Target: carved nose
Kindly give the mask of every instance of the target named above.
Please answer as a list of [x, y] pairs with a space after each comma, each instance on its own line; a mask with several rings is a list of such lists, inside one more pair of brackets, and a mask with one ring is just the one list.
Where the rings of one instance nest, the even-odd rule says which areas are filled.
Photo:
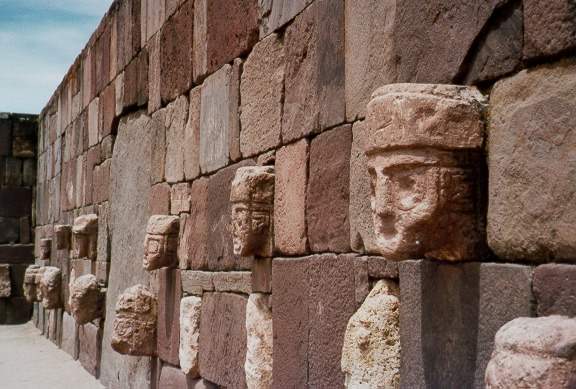
[[378, 178], [375, 190], [375, 204], [374, 211], [379, 217], [384, 218], [393, 217], [394, 213], [393, 204], [393, 197], [391, 181], [387, 176], [382, 176]]

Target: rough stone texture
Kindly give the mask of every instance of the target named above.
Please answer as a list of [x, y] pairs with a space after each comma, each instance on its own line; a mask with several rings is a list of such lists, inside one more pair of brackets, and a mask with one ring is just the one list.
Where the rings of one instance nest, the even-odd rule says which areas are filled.
[[214, 287], [213, 278], [214, 274], [213, 272], [195, 271], [181, 271], [182, 286], [183, 292], [194, 295], [202, 295], [204, 291], [215, 291]]
[[141, 15], [142, 21], [143, 31], [146, 30], [142, 42], [148, 41], [162, 26], [169, 15], [166, 11], [166, 0], [140, 0], [142, 7], [141, 9], [146, 13]]
[[194, 21], [194, 79], [196, 80], [200, 77], [211, 73], [230, 61], [251, 49], [258, 39], [258, 0], [199, 0], [195, 2]]
[[532, 272], [531, 267], [507, 264], [473, 263], [456, 265], [429, 261], [403, 261], [399, 263], [400, 279], [400, 305], [401, 367], [401, 388], [428, 387], [483, 387], [484, 372], [492, 351], [494, 336], [499, 328], [508, 321], [518, 317], [533, 315], [531, 286]]
[[220, 386], [239, 388], [246, 388], [244, 365], [246, 354], [246, 310], [247, 298], [239, 295], [227, 293], [205, 293], [202, 299], [202, 304], [200, 330], [200, 347], [199, 356], [200, 376]]
[[71, 248], [71, 239], [72, 225], [55, 225], [54, 228], [55, 241], [57, 250], [63, 250]]
[[538, 316], [561, 315], [573, 317], [576, 316], [576, 266], [572, 265], [554, 264], [549, 264], [536, 267], [534, 272], [533, 289], [537, 304], [537, 310]]
[[144, 242], [144, 246], [143, 267], [148, 271], [159, 269], [165, 267], [176, 267], [178, 263], [177, 255], [177, 251], [179, 228], [179, 220], [178, 216], [160, 215], [154, 215], [149, 218], [146, 230], [146, 236]]
[[252, 290], [251, 285], [251, 272], [228, 271], [230, 272], [217, 272], [213, 273], [212, 280], [215, 290], [219, 292], [234, 292], [241, 293], [250, 294]]
[[177, 215], [183, 212], [190, 212], [190, 200], [191, 202], [190, 193], [190, 187], [188, 183], [179, 183], [181, 184], [176, 184], [171, 187], [171, 191], [170, 198], [171, 198], [170, 205], [170, 214]]
[[303, 139], [293, 144], [283, 147], [277, 151], [275, 159], [275, 173], [276, 177], [274, 207], [274, 237], [275, 251], [288, 255], [303, 255], [307, 249], [306, 221], [305, 215], [306, 209], [306, 193], [308, 178], [308, 154], [309, 146], [307, 140]]
[[96, 319], [102, 316], [104, 296], [99, 287], [96, 276], [91, 274], [87, 274], [71, 280], [69, 302], [71, 315], [79, 325], [83, 325]]
[[262, 37], [276, 30], [284, 25], [291, 20], [305, 8], [313, 0], [273, 0], [266, 2], [260, 2], [261, 12], [264, 16], [260, 31], [260, 36]]
[[62, 273], [59, 268], [51, 266], [46, 266], [41, 274], [40, 283], [40, 291], [43, 305], [45, 309], [53, 309], [60, 308], [62, 303], [61, 299], [62, 287]]
[[243, 157], [249, 157], [263, 152], [279, 145], [281, 140], [282, 110], [282, 105], [284, 86], [284, 71], [285, 65], [283, 44], [275, 33], [256, 44], [244, 65], [241, 79], [240, 90], [241, 102], [242, 102], [240, 119], [242, 128], [240, 135], [240, 149]]
[[163, 363], [159, 376], [158, 388], [183, 389], [216, 389], [216, 386], [202, 379], [194, 379], [193, 377], [185, 375], [180, 369]]
[[323, 129], [343, 122], [345, 117], [344, 74], [344, 0], [319, 0], [307, 7], [286, 30], [285, 39], [285, 51], [287, 60], [285, 77], [285, 95], [282, 122], [282, 138], [284, 142], [294, 140], [311, 133], [316, 130]]
[[370, 277], [375, 278], [379, 278], [398, 279], [399, 275], [399, 269], [398, 271], [399, 262], [386, 259], [382, 257], [367, 257], [367, 261], [368, 273]]
[[62, 323], [62, 341], [61, 346], [62, 350], [69, 354], [74, 360], [78, 359], [79, 350], [78, 339], [78, 332], [79, 328], [71, 315], [66, 312], [63, 312]]
[[564, 61], [551, 65], [545, 65], [529, 71], [523, 71], [512, 77], [498, 82], [493, 89], [490, 100], [489, 147], [489, 175], [488, 244], [500, 257], [512, 260], [530, 260], [539, 262], [557, 259], [575, 260], [576, 256], [576, 236], [570, 227], [576, 223], [576, 188], [574, 184], [576, 137], [576, 123], [571, 113], [576, 107], [574, 96], [576, 89], [576, 62]]
[[251, 288], [252, 292], [271, 293], [272, 289], [272, 258], [256, 259], [252, 264], [251, 279]]
[[148, 53], [146, 49], [142, 49], [138, 55], [128, 64], [124, 73], [124, 87], [123, 106], [126, 107], [142, 106], [146, 104], [148, 100], [148, 69], [149, 65], [148, 58]]
[[496, 335], [494, 352], [486, 370], [486, 389], [507, 388], [513, 389], [530, 387], [547, 388], [572, 388], [576, 382], [576, 360], [574, 353], [576, 346], [576, 319], [560, 316], [551, 316], [539, 318], [520, 318], [513, 320], [502, 327]]
[[309, 241], [311, 250], [317, 252], [344, 252], [349, 251], [350, 243], [350, 234], [348, 210], [349, 206], [350, 170], [350, 154], [352, 139], [351, 127], [346, 125], [321, 134], [312, 140], [310, 148], [310, 159], [309, 180], [306, 201], [306, 215]]
[[6, 298], [11, 296], [11, 290], [10, 269], [10, 265], [0, 265], [0, 298]]
[[346, 388], [356, 388], [364, 386], [372, 388], [398, 388], [400, 383], [400, 329], [399, 316], [400, 306], [398, 285], [388, 280], [380, 280], [375, 285], [358, 310], [350, 319], [347, 326], [343, 344], [341, 367], [346, 376], [345, 384]]
[[269, 307], [269, 296], [261, 294], [251, 294], [246, 305], [246, 322], [247, 344], [247, 351], [245, 364], [246, 382], [247, 388], [252, 389], [268, 389], [272, 386], [273, 326], [272, 313]]
[[237, 159], [239, 152], [239, 145], [234, 143], [238, 140], [239, 126], [239, 63], [235, 62], [234, 65], [227, 64], [206, 79], [203, 84], [201, 91], [200, 124], [200, 167], [203, 173], [209, 173], [227, 165], [231, 159]]
[[202, 302], [201, 297], [192, 296], [184, 297], [180, 302], [180, 334], [179, 355], [180, 365], [183, 372], [188, 375], [195, 377], [199, 377], [199, 362], [198, 358], [200, 329], [200, 322]]
[[166, 147], [165, 170], [165, 175], [167, 183], [174, 183], [184, 180], [184, 155], [186, 151], [183, 147], [183, 143], [185, 128], [188, 116], [189, 105], [186, 96], [180, 96], [178, 99], [169, 105], [163, 110], [164, 124], [166, 131]]
[[88, 109], [88, 142], [89, 146], [93, 146], [98, 143], [99, 123], [99, 97], [90, 102]]
[[115, 201], [111, 202], [110, 225], [112, 233], [110, 276], [107, 291], [106, 318], [104, 330], [101, 377], [103, 384], [112, 389], [123, 389], [147, 387], [149, 385], [150, 363], [146, 358], [124, 358], [111, 349], [110, 343], [115, 315], [115, 305], [120, 293], [130, 286], [139, 283], [147, 285], [149, 278], [140, 261], [134, 258], [142, 258], [144, 254], [143, 243], [149, 216], [147, 204], [151, 173], [150, 164], [146, 161], [141, 164], [129, 163], [147, 156], [152, 158], [153, 134], [149, 127], [152, 120], [141, 113], [121, 119], [114, 149], [111, 170], [111, 197]]
[[353, 137], [351, 149], [350, 166], [349, 210], [350, 226], [350, 246], [355, 252], [364, 253], [376, 253], [377, 249], [375, 237], [370, 198], [371, 192], [370, 176], [368, 169], [368, 160], [364, 152], [364, 147], [363, 142], [366, 130], [364, 121], [358, 121], [353, 124], [352, 129]]
[[208, 224], [207, 214], [208, 206], [208, 178], [201, 178], [192, 182], [190, 190], [191, 204], [191, 211], [189, 215], [185, 214], [181, 215], [181, 224], [178, 249], [179, 267], [182, 269], [200, 269], [205, 267], [208, 259], [207, 254]]
[[150, 190], [149, 199], [148, 201], [149, 213], [155, 215], [166, 215], [170, 213], [170, 202], [171, 190], [170, 186], [166, 183], [161, 183], [152, 186]]
[[189, 98], [189, 114], [184, 135], [184, 150], [186, 150], [184, 157], [184, 171], [186, 179], [189, 180], [196, 178], [200, 173], [200, 128], [201, 106], [201, 87], [196, 87], [190, 91]]
[[99, 324], [97, 325], [93, 323], [88, 323], [79, 327], [78, 332], [79, 355], [78, 359], [82, 366], [91, 374], [95, 377], [99, 377], [100, 373], [102, 338], [102, 330]]
[[120, 354], [140, 356], [152, 356], [156, 355], [157, 345], [156, 341], [157, 327], [157, 317], [158, 307], [157, 300], [153, 293], [147, 288], [139, 284], [125, 290], [119, 297], [116, 303], [115, 316], [111, 338], [111, 345], [114, 350]]
[[164, 125], [164, 118], [163, 111], [159, 111], [154, 114], [152, 120], [147, 123], [148, 129], [152, 135], [152, 145], [150, 166], [150, 177], [151, 183], [160, 183], [165, 180], [166, 141], [166, 129]]
[[160, 359], [176, 366], [180, 364], [179, 357], [180, 321], [180, 309], [179, 302], [182, 296], [182, 292], [180, 270], [164, 268], [158, 271], [159, 286], [158, 295], [157, 339], [157, 354]]
[[534, 0], [523, 1], [524, 15], [524, 59], [530, 59], [553, 55], [575, 48], [576, 28], [576, 24], [574, 20], [576, 15], [576, 10], [573, 3], [569, 0], [555, 0], [544, 3]]

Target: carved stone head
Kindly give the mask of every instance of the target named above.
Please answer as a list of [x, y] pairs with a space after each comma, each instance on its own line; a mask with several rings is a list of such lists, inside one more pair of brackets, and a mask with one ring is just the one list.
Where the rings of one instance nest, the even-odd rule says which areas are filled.
[[447, 85], [394, 84], [378, 89], [373, 95], [367, 110], [367, 132], [364, 142], [371, 182], [371, 204], [376, 245], [381, 255], [393, 259], [403, 259], [427, 257], [451, 261], [471, 259], [476, 248], [483, 240], [479, 209], [481, 192], [478, 184], [482, 162], [480, 157], [484, 136], [484, 126], [482, 116], [484, 98], [475, 88]]
[[56, 240], [56, 249], [59, 250], [69, 249], [70, 247], [71, 236], [72, 226], [68, 225], [54, 225], [54, 232]]
[[102, 317], [103, 308], [105, 295], [102, 290], [95, 276], [91, 274], [87, 274], [74, 279], [71, 283], [70, 288], [69, 303], [71, 314], [79, 325], [83, 325], [96, 319]]
[[239, 168], [232, 183], [230, 198], [232, 211], [232, 233], [234, 254], [242, 256], [271, 257], [273, 247], [273, 211], [275, 174], [273, 166], [252, 166]]
[[38, 288], [41, 275], [39, 276], [43, 268], [38, 265], [31, 265], [27, 267], [24, 275], [23, 290], [24, 296], [29, 303], [37, 302], [42, 301], [38, 298], [40, 294], [39, 286]]
[[40, 283], [40, 288], [42, 300], [42, 303], [45, 309], [55, 309], [61, 307], [61, 301], [60, 297], [62, 280], [62, 275], [59, 268], [50, 266], [46, 266], [42, 272]]
[[46, 238], [40, 240], [40, 259], [45, 260], [49, 260], [51, 256], [52, 240], [53, 239]]
[[156, 353], [156, 332], [157, 300], [153, 293], [147, 288], [141, 285], [135, 285], [125, 290], [119, 297], [116, 304], [116, 316], [113, 325], [113, 329], [111, 343], [112, 348], [120, 354], [139, 356], [154, 356]]
[[165, 267], [174, 267], [178, 265], [177, 250], [178, 246], [179, 220], [179, 216], [158, 215], [154, 215], [149, 218], [147, 229], [147, 233], [145, 239], [144, 246], [145, 250], [143, 262], [143, 268], [149, 271]]
[[96, 260], [97, 253], [98, 217], [94, 214], [90, 214], [86, 215], [83, 215], [75, 219], [72, 229], [72, 258], [77, 259], [86, 258], [92, 260]]

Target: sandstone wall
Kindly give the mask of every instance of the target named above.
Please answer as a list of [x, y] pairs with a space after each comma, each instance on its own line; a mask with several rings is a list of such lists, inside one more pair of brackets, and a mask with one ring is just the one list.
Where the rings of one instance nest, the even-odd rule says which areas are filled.
[[[347, 378], [340, 365], [347, 324], [379, 279], [400, 287], [389, 309], [399, 306], [400, 363], [385, 364], [391, 373], [385, 378], [404, 388], [437, 387], [482, 387], [496, 332], [503, 324], [517, 317], [557, 314], [576, 316], [576, 129], [573, 112], [576, 107], [576, 14], [570, 0], [495, 0], [480, 2], [434, 0], [116, 0], [40, 115], [37, 174], [36, 257], [41, 239], [54, 236], [54, 225], [72, 225], [76, 216], [98, 214], [98, 246], [95, 260], [71, 260], [69, 250], [53, 248], [48, 264], [63, 269], [65, 302], [70, 274], [93, 273], [107, 285], [105, 318], [78, 327], [66, 302], [61, 309], [45, 310], [36, 303], [35, 324], [110, 388], [184, 388], [217, 387], [342, 388]], [[479, 150], [472, 162], [478, 184], [482, 247], [463, 264], [419, 258], [394, 262], [378, 255], [371, 216], [370, 179], [363, 149], [367, 105], [376, 87], [398, 82], [475, 85], [487, 99]], [[275, 166], [273, 255], [263, 259], [235, 256], [232, 241], [230, 191], [236, 170], [255, 165]], [[157, 357], [123, 356], [109, 346], [117, 297], [135, 283], [150, 287], [158, 297]], [[147, 220], [153, 214], [179, 215], [178, 268], [146, 271], [142, 267]], [[271, 313], [273, 351], [254, 341], [258, 328], [269, 328]], [[180, 342], [180, 313], [188, 333], [196, 331], [199, 337]], [[180, 312], [180, 298], [201, 297], [201, 309], [192, 302]], [[178, 353], [181, 344], [196, 348], [196, 355]]]
[[0, 324], [16, 324], [28, 321], [31, 315], [32, 306], [24, 300], [22, 288], [25, 270], [28, 265], [34, 262], [33, 247], [33, 216], [34, 188], [36, 181], [36, 145], [38, 124], [36, 115], [0, 113], [0, 274], [0, 290]]

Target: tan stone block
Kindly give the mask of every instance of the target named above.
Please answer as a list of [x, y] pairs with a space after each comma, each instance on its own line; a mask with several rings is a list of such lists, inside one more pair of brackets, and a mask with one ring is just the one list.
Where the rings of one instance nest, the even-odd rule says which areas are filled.
[[177, 215], [183, 212], [190, 212], [190, 203], [191, 199], [190, 194], [190, 187], [188, 183], [181, 183], [173, 185], [171, 188], [170, 203], [171, 208], [170, 213], [174, 215]]
[[181, 368], [184, 373], [192, 377], [199, 377], [199, 361], [198, 357], [199, 349], [200, 325], [200, 320], [202, 300], [200, 297], [191, 296], [180, 299], [180, 333], [179, 356]]
[[184, 139], [184, 150], [186, 150], [184, 157], [184, 171], [186, 179], [189, 180], [196, 178], [200, 173], [200, 127], [201, 105], [201, 86], [200, 86], [190, 90], [189, 101], [190, 102], [188, 119], [185, 130]]
[[215, 273], [211, 272], [199, 271], [191, 270], [181, 271], [182, 288], [184, 293], [201, 296], [204, 291], [210, 292], [215, 290], [214, 287], [213, 277]]
[[170, 186], [166, 183], [161, 183], [152, 186], [150, 190], [148, 205], [149, 203], [149, 210], [150, 214], [165, 215], [170, 213], [170, 204], [171, 190]]
[[221, 292], [234, 292], [248, 294], [252, 293], [251, 282], [251, 272], [231, 271], [227, 272], [217, 272], [213, 273], [212, 280], [216, 291]]
[[272, 313], [270, 307], [269, 295], [255, 293], [250, 295], [246, 307], [246, 322], [247, 346], [245, 366], [246, 380], [247, 387], [253, 389], [266, 389], [271, 387], [272, 383], [273, 341], [273, 328]]

